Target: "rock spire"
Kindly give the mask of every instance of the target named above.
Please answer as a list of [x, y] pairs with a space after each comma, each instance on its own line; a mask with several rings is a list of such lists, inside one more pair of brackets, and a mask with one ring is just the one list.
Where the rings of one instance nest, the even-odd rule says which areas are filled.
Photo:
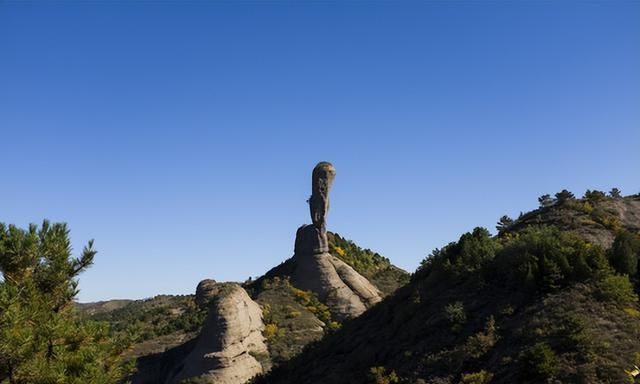
[[327, 236], [326, 219], [329, 208], [329, 194], [337, 171], [331, 163], [322, 161], [316, 165], [312, 173], [312, 192], [309, 202], [312, 224], [303, 225], [297, 230], [294, 251], [295, 268], [291, 278], [295, 286], [316, 293], [320, 299], [326, 302], [335, 316], [339, 319], [358, 316], [369, 307], [381, 300], [380, 293], [373, 285], [350, 266], [330, 254]]

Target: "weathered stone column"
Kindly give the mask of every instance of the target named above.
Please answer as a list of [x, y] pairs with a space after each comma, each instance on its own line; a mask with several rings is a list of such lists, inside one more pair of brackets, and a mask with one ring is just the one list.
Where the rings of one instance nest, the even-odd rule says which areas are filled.
[[380, 301], [380, 294], [378, 290], [352, 268], [329, 253], [329, 246], [327, 237], [326, 218], [329, 208], [329, 195], [336, 173], [334, 166], [328, 162], [320, 162], [314, 168], [312, 174], [312, 194], [308, 201], [309, 205], [312, 224], [303, 225], [297, 230], [294, 251], [295, 268], [292, 277], [292, 281], [296, 287], [316, 293], [320, 299], [326, 302], [335, 316], [340, 319], [356, 316], [364, 312], [366, 308]]

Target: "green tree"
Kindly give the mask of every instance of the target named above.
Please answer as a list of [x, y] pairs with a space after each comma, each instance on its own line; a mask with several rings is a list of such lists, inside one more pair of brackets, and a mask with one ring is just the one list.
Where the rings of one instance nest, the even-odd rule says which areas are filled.
[[600, 281], [598, 283], [598, 290], [596, 292], [600, 299], [612, 301], [622, 304], [630, 304], [638, 301], [638, 297], [634, 291], [635, 290], [627, 275], [620, 275], [614, 274], [605, 277]]
[[542, 342], [541, 342], [534, 345], [527, 350], [524, 355], [522, 361], [525, 365], [526, 371], [531, 375], [535, 377], [546, 378], [550, 378], [556, 373], [558, 366], [558, 358], [554, 350], [547, 344]]
[[502, 232], [508, 229], [513, 225], [514, 221], [513, 219], [506, 215], [503, 215], [499, 220], [496, 226], [496, 228], [498, 232]]
[[131, 364], [122, 364], [122, 355], [130, 344], [130, 338], [126, 336], [110, 337], [108, 327], [103, 323], [81, 321], [76, 312], [74, 299], [77, 294], [77, 276], [92, 264], [96, 252], [91, 241], [84, 248], [79, 258], [72, 258], [69, 232], [65, 224], [53, 224], [45, 220], [39, 229], [33, 224], [26, 230], [0, 223], [0, 272], [4, 280], [0, 283], [0, 384], [46, 384], [50, 383], [71, 384], [108, 384], [120, 381], [130, 370]]
[[590, 201], [591, 202], [598, 202], [606, 200], [606, 195], [604, 192], [596, 190], [590, 191], [592, 190], [587, 190], [585, 193], [584, 198]]
[[622, 198], [620, 189], [614, 187], [614, 189], [613, 187], [609, 193], [609, 196], [612, 198]]
[[640, 249], [640, 242], [636, 236], [627, 231], [621, 231], [616, 237], [612, 246], [610, 258], [611, 264], [617, 272], [631, 276], [635, 275], [637, 273], [638, 263], [638, 252]]
[[569, 191], [565, 189], [563, 189], [563, 190], [555, 194], [556, 201], [560, 204], [563, 204], [567, 202], [575, 199], [575, 196]]
[[549, 207], [555, 203], [554, 199], [548, 194], [544, 194], [538, 198], [538, 202], [539, 202], [541, 208]]

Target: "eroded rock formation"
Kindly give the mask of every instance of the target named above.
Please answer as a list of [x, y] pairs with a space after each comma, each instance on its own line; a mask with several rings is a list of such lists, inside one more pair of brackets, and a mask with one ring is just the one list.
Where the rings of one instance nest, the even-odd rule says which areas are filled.
[[329, 253], [326, 226], [326, 218], [329, 208], [329, 194], [336, 172], [332, 164], [327, 162], [320, 162], [314, 169], [312, 173], [312, 194], [309, 200], [311, 218], [313, 224], [300, 226], [296, 234], [294, 256], [295, 268], [291, 277], [293, 284], [297, 287], [314, 292], [329, 306], [333, 314], [339, 319], [358, 316], [368, 308], [382, 299], [379, 290], [351, 267]]
[[264, 356], [268, 354], [262, 333], [264, 326], [262, 319], [262, 312], [258, 304], [253, 301], [242, 287], [234, 283], [217, 283], [210, 281], [203, 281], [198, 287], [202, 294], [201, 298], [206, 302], [208, 296], [209, 312], [193, 348], [183, 361], [170, 376], [168, 383], [176, 384], [186, 379], [191, 383], [237, 384], [244, 383], [257, 374], [262, 373], [263, 369], [261, 364], [256, 357]]
[[215, 280], [211, 279], [205, 279], [200, 282], [197, 286], [195, 296], [195, 302], [199, 307], [203, 308], [207, 308], [211, 300], [215, 297], [218, 292], [220, 285]]

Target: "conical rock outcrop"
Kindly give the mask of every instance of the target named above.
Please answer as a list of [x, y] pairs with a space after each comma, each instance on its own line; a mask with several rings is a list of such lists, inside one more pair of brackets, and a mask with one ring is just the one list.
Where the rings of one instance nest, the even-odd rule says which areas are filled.
[[258, 304], [253, 301], [242, 287], [234, 283], [223, 283], [215, 284], [215, 290], [211, 283], [207, 281], [208, 291], [211, 295], [208, 314], [194, 347], [170, 377], [167, 383], [176, 384], [186, 379], [193, 383], [238, 384], [244, 383], [256, 375], [263, 372], [262, 366], [255, 356], [264, 355], [268, 353], [262, 333], [264, 326], [262, 319], [262, 312]]

